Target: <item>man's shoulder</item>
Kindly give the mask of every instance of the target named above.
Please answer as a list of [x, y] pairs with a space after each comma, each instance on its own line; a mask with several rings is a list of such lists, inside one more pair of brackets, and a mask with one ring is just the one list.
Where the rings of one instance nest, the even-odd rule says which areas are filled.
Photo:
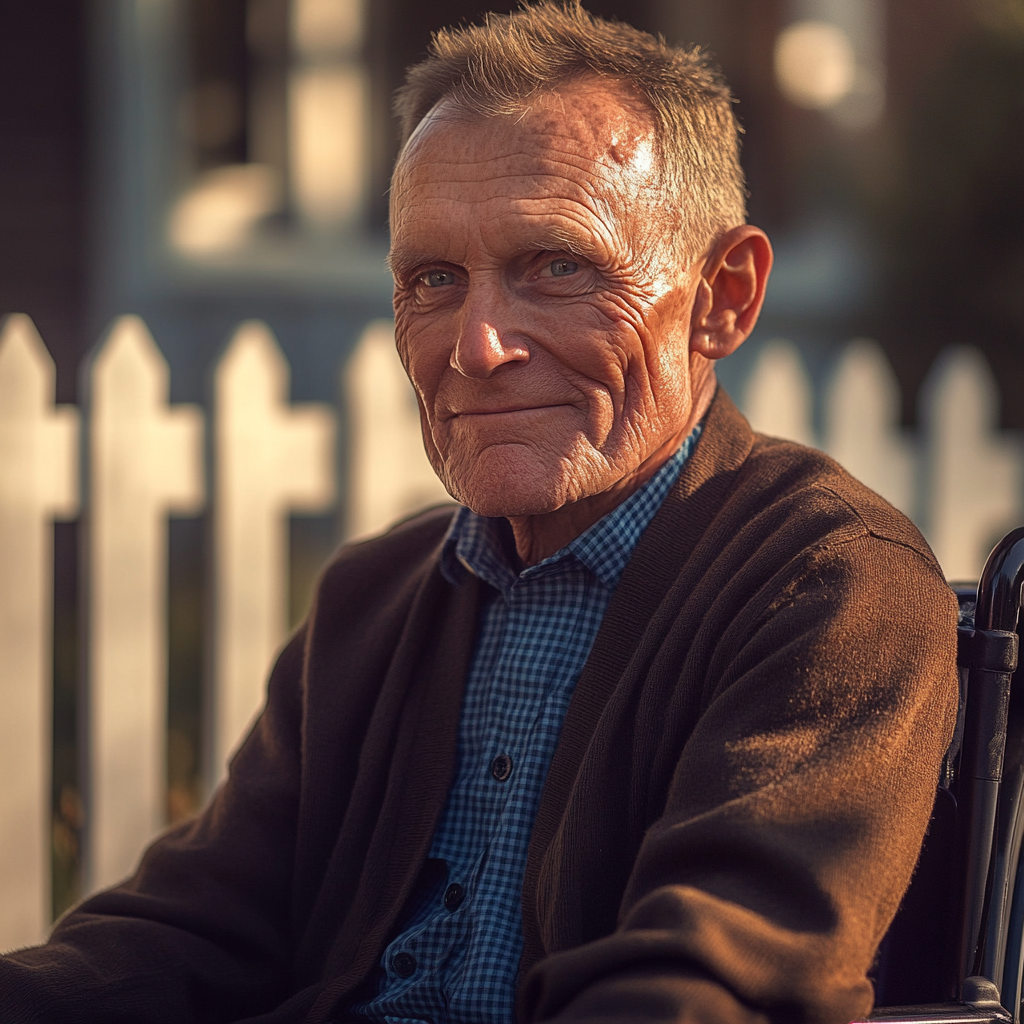
[[754, 432], [725, 393], [720, 390], [709, 415], [708, 425], [719, 437], [703, 474], [709, 478], [721, 472], [730, 483], [721, 489], [720, 513], [741, 523], [756, 516], [765, 532], [787, 532], [801, 534], [808, 546], [864, 535], [912, 550], [937, 570], [937, 564], [925, 538], [906, 515], [852, 475], [825, 452], [795, 442]]
[[398, 593], [416, 585], [437, 568], [443, 541], [458, 506], [446, 504], [429, 508], [395, 524], [379, 535], [343, 544], [323, 569], [317, 590], [318, 604], [344, 596], [352, 597], [365, 607], [391, 601]]
[[394, 523], [380, 533], [344, 543], [331, 561], [353, 560], [386, 558], [388, 554], [401, 552], [401, 557], [407, 557], [419, 550], [432, 551], [443, 539], [459, 506], [450, 502], [428, 507]]
[[823, 541], [827, 538], [840, 539], [856, 534], [865, 535], [915, 551], [931, 564], [938, 566], [927, 542], [909, 517], [876, 492], [860, 481], [826, 453], [792, 441], [756, 434], [743, 474], [763, 491], [766, 502], [790, 508], [810, 537], [818, 533]]

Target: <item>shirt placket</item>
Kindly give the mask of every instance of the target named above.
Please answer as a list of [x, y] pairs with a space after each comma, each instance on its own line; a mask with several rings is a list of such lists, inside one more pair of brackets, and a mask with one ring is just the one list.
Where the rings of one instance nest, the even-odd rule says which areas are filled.
[[[521, 936], [519, 897], [508, 899], [507, 888], [518, 892], [525, 867], [525, 843], [504, 844], [501, 837], [530, 832], [548, 758], [536, 750], [536, 732], [550, 714], [550, 701], [566, 702], [567, 673], [579, 623], [585, 578], [573, 576], [586, 571], [570, 555], [542, 567], [538, 573], [524, 572], [506, 594], [507, 617], [499, 657], [489, 679], [485, 738], [479, 749], [476, 776], [492, 797], [467, 899], [470, 914], [483, 927], [470, 927], [471, 943], [453, 978], [452, 1002], [465, 1012], [452, 1018], [476, 1019], [473, 991], [465, 967], [471, 956], [477, 963], [517, 953], [506, 944], [497, 949], [495, 939], [498, 934]], [[558, 641], [538, 649], [535, 644], [538, 621], [552, 622], [547, 613], [553, 608], [558, 612], [552, 634]], [[516, 884], [497, 887], [482, 880], [499, 877]], [[514, 983], [514, 971], [503, 980], [508, 987]]]

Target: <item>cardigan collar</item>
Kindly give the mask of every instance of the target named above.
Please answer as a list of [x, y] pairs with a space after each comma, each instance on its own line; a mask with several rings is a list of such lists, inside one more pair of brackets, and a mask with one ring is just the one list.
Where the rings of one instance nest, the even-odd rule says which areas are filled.
[[463, 506], [456, 512], [442, 547], [441, 570], [447, 581], [457, 586], [470, 573], [507, 595], [518, 578], [544, 575], [554, 571], [568, 558], [574, 557], [611, 591], [615, 588], [642, 535], [675, 483], [699, 440], [704, 421], [698, 423], [672, 456], [638, 489], [611, 511], [562, 548], [533, 566], [523, 569], [519, 566], [508, 522], [504, 517], [484, 517]]

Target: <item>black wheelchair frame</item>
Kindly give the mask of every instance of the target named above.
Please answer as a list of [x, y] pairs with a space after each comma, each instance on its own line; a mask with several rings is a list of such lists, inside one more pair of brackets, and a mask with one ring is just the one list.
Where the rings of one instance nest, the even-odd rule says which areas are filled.
[[1024, 578], [1024, 526], [1010, 533], [992, 549], [977, 587], [953, 584], [961, 607], [958, 639], [961, 697], [956, 733], [945, 759], [929, 828], [912, 883], [880, 948], [873, 973], [877, 1007], [870, 1021], [945, 1024], [1020, 1021], [1024, 964], [1024, 668], [1015, 684]]

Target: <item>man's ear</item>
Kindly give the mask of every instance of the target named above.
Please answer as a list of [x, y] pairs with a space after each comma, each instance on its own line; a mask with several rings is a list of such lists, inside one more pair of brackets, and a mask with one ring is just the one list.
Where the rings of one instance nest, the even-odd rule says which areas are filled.
[[753, 330], [762, 306], [767, 280], [774, 260], [771, 245], [764, 231], [752, 225], [741, 225], [727, 231], [714, 245], [704, 260], [696, 292], [691, 320], [690, 349], [710, 359], [719, 359], [734, 352]]

